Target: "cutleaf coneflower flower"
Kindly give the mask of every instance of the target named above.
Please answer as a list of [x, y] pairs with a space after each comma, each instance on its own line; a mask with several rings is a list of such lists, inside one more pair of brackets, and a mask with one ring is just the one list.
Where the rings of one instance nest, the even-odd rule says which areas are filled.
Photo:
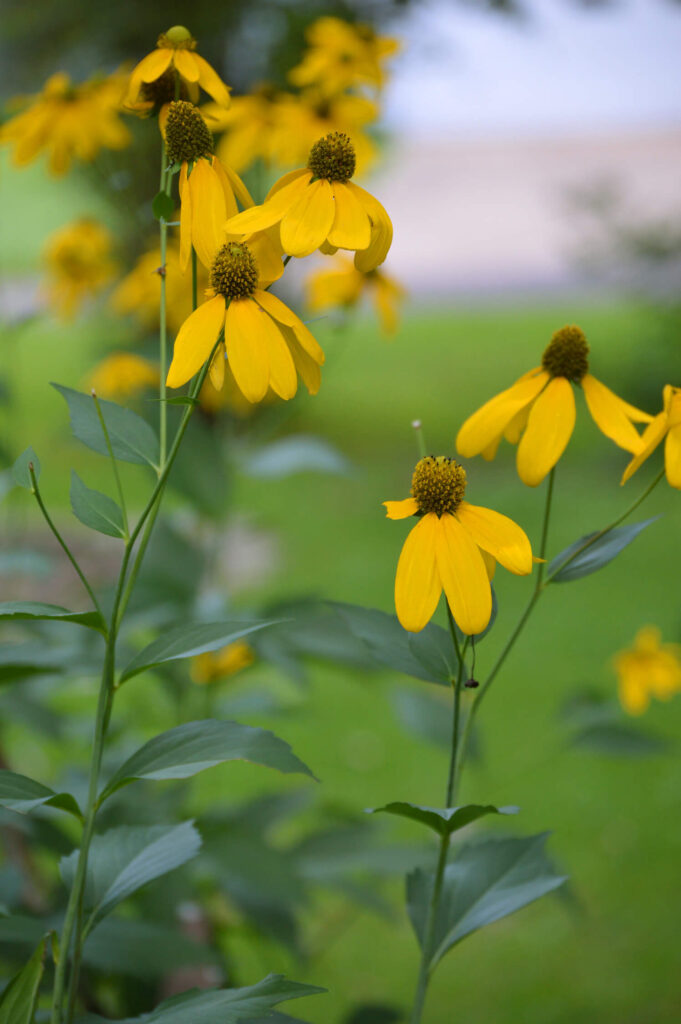
[[[141, 60], [131, 72], [124, 106], [131, 109], [139, 109], [151, 101], [152, 106], [158, 98], [150, 86], [164, 79], [168, 83], [167, 71], [172, 73], [173, 89], [172, 96], [180, 97], [183, 90], [190, 99], [198, 98], [199, 86], [222, 106], [228, 106], [230, 101], [229, 90], [209, 63], [196, 52], [197, 42], [186, 27], [177, 25], [172, 27], [158, 37], [157, 48]], [[175, 78], [178, 84], [178, 92], [173, 91]]]
[[653, 418], [641, 436], [640, 447], [625, 470], [621, 481], [622, 485], [630, 478], [665, 438], [665, 472], [668, 483], [674, 488], [681, 489], [681, 389], [667, 384], [663, 390], [663, 410]]

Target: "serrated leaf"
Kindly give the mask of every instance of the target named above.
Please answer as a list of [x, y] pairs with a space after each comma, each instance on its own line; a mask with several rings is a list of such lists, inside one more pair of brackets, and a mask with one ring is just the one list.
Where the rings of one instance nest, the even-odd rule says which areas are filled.
[[[116, 458], [131, 463], [151, 466], [154, 470], [158, 470], [158, 440], [154, 431], [147, 422], [131, 410], [109, 401], [100, 399], [98, 403], [107, 428], [113, 452]], [[69, 407], [71, 428], [74, 435], [88, 447], [103, 455], [109, 455], [105, 437], [92, 396], [58, 384], [52, 383], [53, 387], [64, 397]]]
[[120, 539], [125, 539], [126, 534], [121, 509], [110, 497], [86, 486], [76, 472], [72, 470], [70, 494], [71, 507], [75, 516], [86, 526], [101, 533]]
[[106, 633], [106, 625], [98, 612], [72, 612], [60, 606], [39, 602], [21, 601], [0, 602], [0, 620], [55, 620], [78, 624], [102, 633]]
[[59, 793], [28, 777], [6, 770], [0, 770], [0, 805], [22, 814], [27, 814], [36, 808], [45, 805], [54, 807], [66, 811], [80, 819], [82, 815], [77, 803], [72, 795], [65, 792]]
[[289, 745], [269, 731], [232, 722], [209, 719], [184, 724], [159, 735], [149, 741], [121, 766], [111, 779], [100, 796], [100, 803], [119, 788], [137, 779], [163, 780], [188, 778], [208, 768], [233, 760], [245, 760], [287, 773], [299, 772], [314, 777], [308, 767], [293, 754]]
[[120, 678], [121, 683], [146, 670], [168, 661], [188, 658], [206, 652], [218, 649], [240, 638], [274, 624], [281, 620], [266, 620], [259, 622], [246, 622], [238, 621], [215, 623], [195, 623], [171, 628], [141, 651], [131, 660], [123, 671]]
[[[518, 910], [563, 884], [567, 876], [557, 874], [543, 850], [549, 833], [530, 837], [493, 840], [464, 846], [457, 855], [446, 867], [436, 917], [430, 964], [431, 970], [450, 949], [469, 934]], [[407, 876], [407, 901], [410, 918], [419, 943], [423, 944], [429, 905], [434, 881], [434, 871], [418, 868]]]
[[159, 191], [154, 198], [152, 202], [152, 210], [154, 217], [158, 220], [162, 219], [168, 221], [172, 219], [175, 209], [175, 205], [171, 197], [164, 191]]
[[43, 975], [47, 936], [41, 939], [31, 958], [19, 973], [12, 978], [0, 997], [0, 1024], [33, 1024], [34, 1016], [37, 1003], [39, 986]]
[[519, 808], [512, 806], [497, 807], [493, 805], [479, 805], [473, 804], [450, 808], [440, 809], [403, 802], [392, 802], [384, 806], [367, 810], [367, 813], [373, 814], [382, 812], [417, 821], [425, 825], [441, 836], [449, 835], [484, 816], [492, 814], [511, 815], [518, 813]]
[[547, 576], [553, 582], [565, 582], [577, 579], [595, 572], [609, 563], [625, 548], [648, 526], [660, 517], [656, 516], [639, 523], [613, 529], [608, 532], [562, 569], [558, 568], [588, 541], [597, 535], [598, 531], [582, 537], [569, 546], [553, 559], [548, 567]]
[[29, 469], [29, 463], [33, 463], [33, 468], [36, 480], [39, 479], [41, 467], [40, 462], [33, 448], [29, 446], [15, 461], [12, 468], [12, 476], [16, 484], [30, 491], [34, 490]]
[[[180, 866], [196, 855], [201, 845], [201, 838], [192, 821], [175, 826], [122, 826], [93, 837], [88, 860], [85, 894], [85, 906], [89, 912], [92, 923], [100, 920], [117, 905], [142, 886]], [[78, 850], [61, 860], [60, 868], [65, 884], [70, 887], [74, 880], [78, 858]]]

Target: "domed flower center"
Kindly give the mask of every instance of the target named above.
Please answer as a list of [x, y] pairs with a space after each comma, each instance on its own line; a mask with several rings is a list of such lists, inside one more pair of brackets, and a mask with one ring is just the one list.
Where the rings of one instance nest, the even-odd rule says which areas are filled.
[[308, 167], [312, 172], [315, 178], [344, 183], [348, 181], [354, 173], [356, 162], [355, 150], [350, 139], [344, 132], [332, 132], [317, 141], [309, 152]]
[[257, 285], [258, 279], [258, 271], [255, 258], [247, 245], [243, 243], [229, 242], [220, 249], [213, 263], [210, 274], [210, 282], [215, 291], [228, 299], [242, 299], [252, 295]]
[[172, 27], [158, 37], [157, 44], [158, 48], [183, 49], [195, 50], [197, 46], [197, 42], [186, 27], [178, 25]]
[[170, 102], [166, 126], [166, 146], [169, 159], [172, 163], [192, 162], [202, 157], [211, 155], [213, 148], [212, 136], [202, 116], [194, 105], [187, 101], [179, 100]]
[[554, 377], [564, 377], [573, 381], [580, 381], [588, 373], [589, 367], [588, 359], [589, 347], [583, 331], [577, 325], [567, 325], [554, 333], [542, 357], [542, 367]]
[[446, 513], [453, 513], [459, 506], [464, 496], [466, 485], [466, 474], [464, 468], [451, 458], [446, 456], [428, 456], [417, 462], [412, 479], [411, 494], [418, 504], [420, 514], [436, 513], [439, 517]]

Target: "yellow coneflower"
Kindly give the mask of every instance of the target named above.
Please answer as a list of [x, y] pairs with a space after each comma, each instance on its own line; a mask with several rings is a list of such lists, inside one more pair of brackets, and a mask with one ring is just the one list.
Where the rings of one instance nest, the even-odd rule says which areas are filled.
[[159, 376], [158, 367], [134, 353], [121, 351], [112, 353], [106, 357], [96, 366], [87, 379], [87, 387], [94, 390], [98, 396], [110, 399], [128, 398], [158, 386]]
[[[183, 275], [179, 265], [179, 243], [174, 239], [168, 239], [165, 267], [161, 267], [161, 253], [157, 243], [141, 255], [132, 270], [124, 277], [113, 291], [110, 299], [111, 307], [118, 315], [132, 315], [145, 329], [156, 330], [159, 324], [160, 280], [164, 271], [166, 286], [166, 321], [170, 332], [176, 333], [192, 311], [191, 286], [189, 275]], [[201, 294], [208, 285], [208, 276], [202, 264], [198, 264], [198, 289]]]
[[[208, 300], [197, 308], [183, 325], [176, 339], [166, 385], [176, 388], [187, 382], [207, 360], [224, 329], [224, 339], [210, 365], [210, 380], [219, 391], [224, 384], [225, 352], [238, 387], [250, 402], [261, 401], [270, 388], [281, 398], [290, 399], [297, 391], [297, 374], [301, 376], [310, 393], [316, 393], [320, 384], [320, 367], [324, 361], [324, 354], [308, 328], [283, 302], [263, 287], [266, 279], [260, 267], [267, 267], [267, 236], [248, 243], [228, 242], [217, 251], [212, 262]], [[279, 277], [283, 266], [279, 259]]]
[[86, 298], [97, 294], [110, 283], [115, 273], [115, 264], [111, 256], [113, 239], [106, 227], [92, 218], [81, 218], [50, 234], [43, 251], [43, 258], [47, 274], [45, 292], [48, 303], [63, 320], [71, 320]]
[[363, 295], [369, 295], [373, 301], [385, 334], [394, 334], [397, 329], [399, 320], [399, 305], [406, 294], [400, 284], [382, 270], [376, 269], [365, 274], [355, 268], [353, 263], [339, 257], [337, 261], [337, 269], [315, 271], [307, 280], [307, 305], [314, 312], [334, 307], [351, 308], [359, 303]]
[[170, 103], [165, 128], [165, 138], [168, 157], [171, 163], [180, 164], [179, 188], [181, 203], [180, 226], [180, 266], [183, 273], [188, 265], [192, 246], [203, 264], [209, 268], [215, 253], [224, 240], [224, 223], [238, 212], [237, 197], [244, 207], [252, 206], [253, 202], [245, 186], [237, 174], [226, 167], [213, 155], [213, 138], [201, 114], [190, 102], [179, 100]]
[[482, 632], [489, 623], [492, 609], [491, 582], [496, 561], [514, 574], [527, 576], [532, 570], [533, 558], [530, 543], [523, 530], [509, 518], [488, 508], [472, 505], [463, 500], [466, 488], [466, 472], [454, 459], [443, 456], [427, 456], [418, 462], [412, 478], [411, 497], [400, 501], [384, 501], [388, 518], [396, 520], [418, 515], [419, 521], [406, 538], [398, 564], [395, 583], [395, 602], [398, 619], [406, 631], [415, 632], [422, 630], [433, 616], [443, 590], [453, 617], [463, 633], [473, 635]]
[[[174, 79], [177, 75], [178, 90], [185, 89], [189, 99], [196, 99], [199, 86], [220, 105], [229, 106], [229, 90], [208, 62], [196, 52], [197, 42], [185, 26], [174, 26], [158, 37], [157, 48], [142, 59], [132, 71], [124, 104], [130, 109], [140, 109], [140, 104], [162, 105], [172, 98], [181, 98], [180, 92], [168, 96], [163, 83], [166, 72], [171, 71]], [[157, 96], [149, 87], [160, 82], [162, 90]]]
[[384, 62], [399, 51], [400, 45], [398, 39], [378, 36], [370, 25], [362, 24], [353, 24], [336, 17], [327, 16], [319, 18], [311, 24], [306, 33], [308, 48], [301, 62], [289, 72], [289, 78], [297, 86], [302, 87], [312, 84], [321, 85], [329, 94], [336, 94], [358, 85], [369, 85], [380, 89], [385, 81]]
[[222, 678], [234, 675], [254, 662], [255, 656], [253, 649], [244, 641], [236, 641], [215, 652], [205, 652], [195, 657], [192, 662], [191, 677], [194, 683], [204, 685], [212, 683]]
[[557, 463], [566, 447], [574, 429], [576, 413], [573, 385], [581, 385], [589, 411], [600, 431], [625, 450], [637, 452], [642, 440], [632, 423], [651, 421], [652, 417], [622, 400], [589, 372], [589, 347], [583, 332], [578, 326], [566, 326], [555, 332], [542, 357], [542, 364], [520, 377], [510, 388], [494, 397], [468, 418], [459, 431], [456, 441], [457, 451], [467, 458], [481, 453], [487, 460], [493, 460], [502, 437], [517, 445], [517, 472], [527, 486], [537, 486]]
[[637, 633], [632, 648], [620, 652], [612, 659], [618, 678], [618, 688], [620, 701], [625, 710], [632, 715], [642, 714], [649, 706], [651, 695], [661, 700], [667, 700], [681, 689], [681, 646], [674, 644], [662, 644], [660, 630], [653, 626], [645, 626]]
[[625, 483], [650, 455], [665, 437], [665, 472], [668, 483], [674, 488], [681, 489], [681, 389], [667, 384], [663, 390], [663, 410], [651, 420], [640, 438], [640, 447], [624, 472], [621, 483]]
[[261, 159], [268, 165], [273, 162], [283, 163], [279, 156], [280, 116], [280, 93], [271, 85], [264, 83], [255, 87], [250, 94], [233, 98], [228, 110], [215, 103], [202, 107], [201, 111], [211, 131], [216, 134], [225, 133], [217, 143], [216, 152], [221, 160], [238, 172], [248, 169], [256, 160]]
[[275, 183], [263, 204], [245, 211], [227, 222], [226, 229], [229, 233], [245, 235], [279, 225], [282, 250], [291, 256], [304, 257], [320, 248], [327, 254], [340, 249], [355, 251], [355, 266], [364, 272], [372, 270], [384, 261], [392, 241], [392, 224], [382, 205], [369, 193], [350, 181], [355, 169], [355, 153], [349, 137], [337, 131], [317, 141], [310, 151], [307, 167], [289, 172]]
[[48, 171], [57, 178], [68, 172], [74, 159], [86, 162], [92, 162], [102, 148], [117, 150], [125, 147], [131, 142], [131, 136], [120, 118], [121, 76], [117, 73], [107, 78], [94, 78], [90, 81], [79, 85], [74, 85], [67, 74], [61, 72], [49, 77], [40, 95], [15, 102], [27, 104], [26, 108], [8, 121], [0, 129], [0, 142], [13, 145], [12, 162], [17, 166], [23, 166], [33, 161], [43, 151], [48, 152]]
[[349, 93], [329, 96], [317, 86], [311, 86], [296, 94], [283, 94], [278, 104], [278, 125], [272, 139], [277, 162], [284, 166], [295, 166], [305, 161], [311, 149], [317, 140], [331, 133], [340, 132], [351, 138], [356, 160], [355, 177], [364, 174], [377, 157], [377, 145], [364, 128], [377, 120], [379, 113], [377, 104], [365, 96]]

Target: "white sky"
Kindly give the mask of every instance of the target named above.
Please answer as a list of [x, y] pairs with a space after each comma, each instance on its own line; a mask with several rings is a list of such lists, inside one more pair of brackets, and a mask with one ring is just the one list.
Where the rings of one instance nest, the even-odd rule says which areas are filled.
[[526, 0], [532, 16], [519, 24], [515, 20], [478, 12], [450, 0], [424, 0], [400, 21], [400, 33], [405, 40], [405, 52], [395, 64], [393, 80], [385, 96], [387, 122], [392, 131], [430, 137], [442, 132], [469, 135], [554, 133], [677, 125], [681, 127], [681, 4], [668, 0], [615, 0], [605, 9], [580, 9], [569, 0]]

